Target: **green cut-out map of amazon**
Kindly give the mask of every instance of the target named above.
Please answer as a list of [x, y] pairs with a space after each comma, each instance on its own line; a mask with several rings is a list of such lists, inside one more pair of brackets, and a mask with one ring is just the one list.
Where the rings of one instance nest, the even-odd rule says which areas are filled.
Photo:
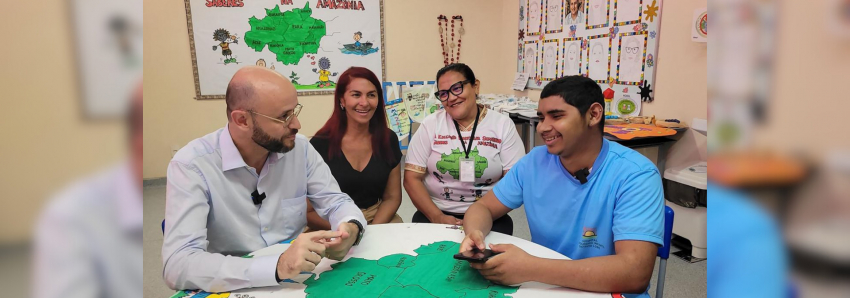
[[326, 22], [312, 17], [312, 10], [307, 2], [304, 8], [281, 12], [277, 5], [272, 9], [266, 9], [266, 15], [262, 20], [252, 16], [249, 20], [251, 30], [245, 33], [244, 39], [247, 45], [259, 53], [267, 46], [269, 51], [276, 54], [276, 59], [286, 65], [297, 64], [305, 54], [316, 54], [319, 48], [321, 39], [326, 36]]
[[[452, 150], [451, 154], [441, 154], [441, 160], [436, 163], [437, 172], [444, 173], [448, 172], [456, 181], [460, 179], [459, 159], [465, 156], [465, 153], [458, 148]], [[477, 146], [471, 150], [469, 157], [474, 160], [475, 177], [480, 179], [488, 165], [488, 161], [487, 158], [479, 155], [478, 147]]]
[[494, 284], [483, 278], [479, 272], [471, 268], [466, 261], [457, 260], [452, 257], [459, 249], [459, 243], [450, 241], [442, 241], [420, 246], [415, 251], [418, 255], [398, 254], [389, 255], [376, 260], [353, 258], [332, 265], [332, 270], [323, 272], [317, 279], [315, 274], [305, 281], [307, 297], [412, 297], [444, 298], [455, 297], [473, 298], [508, 297], [504, 294], [515, 294], [519, 287], [511, 287]]

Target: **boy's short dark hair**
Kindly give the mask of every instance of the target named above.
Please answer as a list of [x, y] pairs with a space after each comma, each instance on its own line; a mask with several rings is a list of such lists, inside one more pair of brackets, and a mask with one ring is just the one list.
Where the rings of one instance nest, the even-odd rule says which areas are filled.
[[[540, 96], [541, 99], [556, 95], [559, 96], [568, 104], [576, 107], [583, 117], [593, 103], [598, 103], [604, 107], [605, 106], [602, 91], [598, 83], [588, 78], [581, 76], [575, 75], [573, 76], [566, 76], [555, 80], [548, 83], [543, 89]], [[601, 133], [604, 129], [604, 119], [602, 119], [598, 126]]]

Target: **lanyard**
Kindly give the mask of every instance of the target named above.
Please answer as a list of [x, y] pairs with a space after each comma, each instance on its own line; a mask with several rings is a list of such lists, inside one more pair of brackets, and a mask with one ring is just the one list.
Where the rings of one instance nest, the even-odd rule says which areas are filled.
[[476, 104], [477, 111], [476, 116], [474, 121], [474, 125], [470, 137], [470, 142], [468, 147], [463, 140], [459, 126], [458, 122], [453, 119], [455, 125], [458, 133], [458, 136], [462, 144], [462, 149], [464, 150], [467, 160], [472, 147], [472, 143], [474, 142], [474, 138], [478, 123], [480, 114], [480, 107]]

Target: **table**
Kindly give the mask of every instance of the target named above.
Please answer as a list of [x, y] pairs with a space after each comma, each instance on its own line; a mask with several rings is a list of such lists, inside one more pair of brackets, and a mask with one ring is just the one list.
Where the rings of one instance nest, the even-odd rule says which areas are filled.
[[[303, 274], [279, 286], [242, 290], [199, 297], [257, 298], [272, 297], [306, 297], [305, 290], [315, 291], [312, 287], [317, 286], [316, 281], [328, 278], [323, 286], [327, 289], [337, 289], [346, 288], [344, 284], [337, 285], [333, 282], [351, 283], [355, 285], [369, 282], [368, 276], [374, 277], [375, 283], [391, 271], [374, 263], [379, 258], [383, 263], [376, 263], [383, 266], [389, 264], [391, 269], [400, 272], [408, 270], [418, 270], [440, 276], [449, 276], [459, 270], [474, 270], [468, 267], [465, 261], [445, 260], [458, 251], [459, 246], [445, 246], [445, 252], [437, 252], [434, 245], [422, 249], [424, 245], [446, 241], [462, 242], [464, 233], [455, 226], [439, 224], [400, 223], [369, 226], [360, 244], [352, 249], [342, 263], [324, 258], [313, 272], [318, 275], [314, 281], [310, 282], [312, 273]], [[613, 294], [584, 292], [535, 282], [521, 283], [515, 293], [509, 293], [510, 297], [531, 297], [538, 298], [555, 297], [578, 298], [611, 298]], [[564, 259], [568, 258], [550, 249], [522, 239], [492, 231], [484, 240], [488, 243], [508, 243], [516, 245], [532, 255], [545, 258]], [[410, 274], [406, 275], [402, 274], [394, 277], [396, 282], [404, 282], [405, 290], [410, 287], [417, 288], [416, 281], [422, 279], [424, 287], [428, 288], [427, 282], [434, 281], [442, 283], [442, 278], [426, 280], [421, 278], [430, 274]], [[290, 244], [277, 244], [252, 253], [251, 256], [278, 255], [288, 248]], [[408, 292], [397, 291], [391, 296], [388, 289], [381, 297], [415, 297]], [[479, 291], [474, 295], [469, 294], [464, 297], [490, 296], [493, 292], [488, 293]], [[338, 293], [330, 294], [321, 295], [317, 294], [309, 297], [340, 297]], [[343, 280], [337, 277], [343, 273], [356, 272], [349, 280], [350, 273]], [[346, 297], [369, 297], [346, 291]], [[468, 278], [458, 274], [456, 286], [465, 285], [459, 282]], [[397, 254], [405, 254], [414, 256], [414, 260], [405, 260], [404, 256]], [[414, 268], [414, 266], [432, 265], [424, 270]], [[368, 264], [381, 270], [378, 274]], [[448, 291], [444, 287], [433, 291]], [[442, 262], [444, 266], [433, 265]], [[491, 285], [488, 291], [497, 287]], [[392, 288], [400, 289], [401, 284]], [[359, 264], [357, 268], [349, 264]], [[339, 265], [331, 270], [333, 264]], [[393, 264], [400, 264], [398, 268]], [[502, 297], [497, 295], [490, 297]]]

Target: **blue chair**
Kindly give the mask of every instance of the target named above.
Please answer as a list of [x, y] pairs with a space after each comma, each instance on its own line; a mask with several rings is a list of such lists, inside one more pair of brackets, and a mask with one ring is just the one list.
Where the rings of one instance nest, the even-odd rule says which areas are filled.
[[670, 253], [672, 233], [674, 218], [674, 211], [668, 206], [664, 206], [664, 231], [663, 246], [658, 249], [657, 255], [660, 259], [658, 275], [657, 279], [656, 298], [662, 298], [663, 294], [666, 272], [667, 261], [669, 257]]

